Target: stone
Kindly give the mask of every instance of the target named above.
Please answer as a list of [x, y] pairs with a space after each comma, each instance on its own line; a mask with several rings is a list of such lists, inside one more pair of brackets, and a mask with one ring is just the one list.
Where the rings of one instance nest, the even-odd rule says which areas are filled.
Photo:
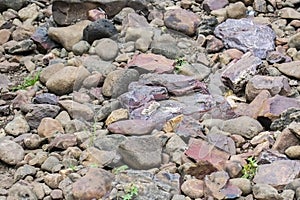
[[223, 40], [224, 43], [227, 48], [235, 48], [245, 52], [249, 51], [253, 53], [254, 56], [261, 58], [266, 58], [268, 52], [274, 50], [275, 46], [274, 42], [275, 38], [275, 33], [269, 26], [254, 23], [251, 19], [242, 18], [244, 19], [229, 19], [217, 26], [214, 32], [215, 35]]
[[249, 179], [243, 178], [232, 178], [234, 179], [230, 179], [229, 182], [230, 183], [233, 185], [237, 186], [242, 191], [242, 195], [245, 195], [243, 196], [250, 194], [252, 191], [251, 181]]
[[300, 75], [299, 71], [300, 67], [300, 61], [291, 61], [293, 62], [279, 64], [275, 65], [278, 69], [279, 71], [288, 76], [295, 77], [293, 78], [300, 79]]
[[208, 77], [210, 75], [211, 71], [211, 69], [205, 65], [200, 63], [194, 63], [190, 64], [185, 64], [181, 67], [180, 68], [180, 74], [188, 76], [192, 76], [196, 78], [197, 80], [201, 81]]
[[106, 127], [107, 126], [113, 123], [121, 120], [125, 120], [129, 118], [129, 111], [126, 109], [121, 108], [116, 110], [115, 110], [111, 112], [111, 113], [107, 118], [105, 122]]
[[49, 37], [63, 46], [66, 50], [71, 51], [73, 46], [81, 40], [82, 40], [83, 35], [83, 31], [91, 22], [87, 20], [85, 20], [72, 25], [71, 25], [67, 27], [50, 27], [48, 31], [48, 33]]
[[102, 60], [107, 61], [112, 61], [117, 57], [119, 49], [118, 46], [117, 42], [114, 41], [114, 40], [107, 38], [103, 38], [98, 41], [97, 42], [95, 48], [95, 52]]
[[90, 44], [86, 41], [82, 41], [84, 40], [80, 41], [72, 46], [72, 51], [73, 51], [75, 55], [84, 55], [82, 54], [88, 53], [88, 52], [90, 48]]
[[101, 74], [106, 77], [108, 74], [116, 69], [116, 66], [111, 63], [112, 62], [102, 61], [99, 56], [95, 55], [92, 56], [88, 56], [83, 62], [83, 64], [86, 68], [91, 73], [95, 71], [99, 72]]
[[99, 19], [89, 24], [83, 31], [83, 40], [84, 40], [91, 44], [96, 40], [97, 40], [104, 38], [109, 38], [117, 34], [118, 32], [116, 28], [112, 22], [106, 19]]
[[167, 11], [164, 15], [164, 22], [166, 26], [167, 27], [183, 33], [187, 35], [192, 36], [196, 33], [196, 29], [199, 24], [200, 24], [200, 20], [199, 16], [194, 13], [184, 9], [178, 8], [180, 9], [173, 9], [167, 10]]
[[[203, 16], [202, 15], [201, 20], [199, 27], [197, 29], [198, 37], [198, 41], [201, 38], [200, 35], [206, 36], [210, 35], [213, 35], [214, 30], [217, 24], [219, 23], [216, 17], [212, 16]], [[225, 14], [226, 16], [226, 12], [225, 10]]]
[[122, 22], [122, 31], [126, 32], [129, 27], [134, 28], [149, 28], [151, 27], [148, 22], [146, 18], [145, 17], [134, 12], [135, 13], [128, 13], [127, 15]]
[[235, 62], [230, 63], [227, 67], [222, 73], [221, 76], [222, 81], [225, 85], [229, 87], [236, 93], [236, 92], [240, 92], [244, 87], [247, 82], [257, 73], [257, 67], [262, 63], [261, 59], [258, 58], [254, 56], [249, 53], [245, 53], [241, 58], [241, 59]]
[[86, 174], [86, 175], [80, 178], [74, 183], [72, 185], [72, 193], [75, 199], [91, 199], [95, 198], [98, 199], [103, 197], [106, 193], [110, 191], [112, 186], [112, 182], [114, 178], [113, 174], [110, 173], [105, 170], [98, 168], [90, 168]]
[[221, 131], [214, 127], [215, 128], [212, 128], [206, 136], [207, 136], [208, 142], [209, 142], [217, 147], [222, 150], [231, 154], [231, 155], [235, 155], [236, 153], [235, 143], [232, 138], [222, 134]]
[[176, 39], [172, 36], [169, 34], [165, 34], [158, 36], [154, 35], [153, 40], [151, 44], [151, 52], [155, 54], [159, 54], [164, 56], [170, 59], [175, 59], [183, 56], [184, 55], [180, 48], [177, 45]]
[[208, 12], [215, 10], [217, 10], [223, 8], [229, 4], [228, 0], [223, 0], [219, 1], [215, 0], [204, 0], [203, 3], [203, 9], [207, 11]]
[[282, 200], [294, 199], [295, 193], [295, 191], [291, 190], [283, 190], [281, 194], [279, 195], [284, 199]]
[[252, 101], [262, 90], [268, 90], [272, 96], [276, 95], [277, 94], [283, 95], [287, 95], [290, 93], [291, 89], [288, 82], [288, 79], [282, 76], [278, 77], [264, 76], [260, 75], [256, 75], [250, 79], [246, 85], [245, 94], [246, 92], [246, 97], [248, 101]]
[[104, 82], [102, 90], [103, 95], [110, 97], [115, 98], [128, 91], [128, 85], [132, 82], [137, 81], [139, 77], [139, 73], [135, 70], [133, 69], [122, 69], [120, 70], [116, 70], [110, 73], [109, 73]]
[[289, 38], [288, 45], [290, 48], [297, 48], [295, 49], [300, 50], [300, 44], [299, 46], [300, 38], [300, 33], [297, 33], [293, 35]]
[[55, 189], [51, 191], [50, 196], [52, 199], [63, 199], [63, 194], [62, 190], [58, 189]]
[[119, 162], [120, 160], [120, 156], [118, 155], [117, 154], [115, 150], [110, 151], [102, 150], [97, 149], [99, 148], [92, 147], [88, 147], [81, 155], [80, 159], [82, 160], [82, 164], [86, 166], [94, 165], [101, 166], [99, 167], [113, 165]]
[[156, 137], [152, 136], [134, 136], [129, 138], [120, 144], [118, 150], [121, 155], [124, 162], [129, 166], [135, 169], [149, 169], [153, 168], [158, 167], [161, 165], [162, 160], [161, 155], [162, 151], [162, 147], [161, 143]]
[[193, 92], [199, 91], [204, 94], [207, 94], [208, 92], [205, 84], [197, 80], [192, 77], [182, 75], [170, 74], [143, 74], [140, 76], [139, 83], [142, 84], [147, 85], [162, 86], [167, 88], [168, 92], [177, 96], [181, 96]]
[[48, 150], [57, 149], [62, 149], [64, 150], [77, 145], [77, 137], [73, 134], [57, 134], [53, 140], [52, 139], [48, 147]]
[[85, 79], [82, 84], [83, 84], [84, 87], [88, 89], [95, 88], [99, 86], [104, 83], [104, 79], [105, 79], [103, 75], [100, 73], [95, 72], [95, 73], [92, 74]]
[[27, 176], [35, 176], [37, 171], [38, 170], [34, 167], [26, 164], [23, 166], [18, 168], [15, 173], [14, 176], [14, 178], [15, 182], [16, 182], [21, 179], [25, 178]]
[[128, 27], [126, 32], [125, 35], [125, 40], [126, 42], [130, 41], [134, 41], [135, 43], [135, 49], [144, 52], [146, 52], [149, 48], [152, 41], [152, 38], [154, 34], [152, 29], [148, 28], [140, 28]]
[[49, 156], [49, 157], [45, 159], [41, 166], [41, 169], [46, 171], [54, 173], [53, 172], [59, 171], [62, 166], [60, 160], [55, 156]]
[[161, 55], [151, 54], [153, 53], [148, 53], [146, 54], [140, 54], [134, 55], [127, 65], [129, 68], [133, 68], [137, 70], [140, 74], [147, 73], [170, 73], [173, 71], [174, 67], [174, 61], [167, 58]]
[[46, 83], [47, 88], [52, 92], [58, 95], [68, 94], [69, 93], [80, 88], [84, 79], [88, 77], [90, 75], [89, 71], [85, 68], [84, 67], [80, 67], [66, 66], [51, 76]]
[[32, 3], [34, 4], [29, 4], [29, 5], [19, 10], [18, 13], [19, 18], [24, 22], [27, 20], [32, 21], [36, 20], [37, 16], [38, 17], [39, 12], [39, 8], [36, 4]]
[[262, 131], [263, 131], [263, 128], [261, 124], [256, 120], [250, 117], [246, 116], [242, 116], [240, 117], [224, 121], [223, 127], [220, 129], [226, 132], [228, 132], [232, 134], [240, 135], [248, 139], [250, 139], [252, 138]]
[[264, 184], [268, 184], [272, 186], [277, 189], [283, 188], [286, 185], [290, 183], [296, 178], [299, 176], [300, 170], [300, 163], [299, 161], [287, 160], [277, 160], [279, 161], [275, 161], [270, 164], [266, 164], [260, 165], [258, 166], [257, 171], [253, 180], [256, 183]]
[[287, 128], [284, 129], [284, 130], [280, 132], [280, 133], [277, 137], [275, 142], [272, 147], [273, 150], [277, 150], [280, 153], [284, 153], [290, 146], [299, 145], [300, 145], [300, 141], [299, 143], [298, 139], [295, 134], [294, 134]]
[[238, 19], [246, 17], [246, 13], [247, 9], [243, 2], [241, 2], [237, 1], [239, 2], [229, 4], [226, 8], [227, 17], [230, 18], [234, 19]]
[[49, 93], [42, 93], [37, 95], [33, 98], [33, 102], [37, 104], [46, 104], [57, 105], [58, 103], [59, 98], [55, 94]]
[[41, 71], [40, 76], [40, 81], [45, 84], [50, 78], [52, 76], [57, 72], [62, 69], [64, 68], [64, 64], [62, 63], [57, 63], [49, 65]]
[[267, 1], [265, 0], [254, 0], [253, 5], [254, 10], [261, 13], [266, 13], [267, 11]]
[[48, 117], [53, 118], [57, 116], [60, 110], [60, 107], [55, 105], [45, 104], [30, 104], [22, 108], [21, 106], [21, 109], [22, 111], [27, 113], [25, 116], [25, 120], [26, 118], [27, 122], [32, 129], [36, 128], [37, 129], [40, 123], [43, 118]]
[[186, 180], [181, 186], [181, 189], [183, 193], [191, 198], [199, 198], [203, 197], [204, 193], [204, 182], [202, 180], [194, 179], [188, 179], [190, 180]]
[[46, 184], [48, 186], [53, 189], [57, 189], [59, 185], [59, 183], [63, 180], [63, 176], [61, 174], [57, 174], [55, 173], [53, 174], [48, 174], [45, 176], [44, 177], [44, 181]]
[[16, 62], [9, 62], [6, 60], [2, 62], [0, 62], [0, 72], [3, 73], [11, 72], [19, 70], [20, 66], [20, 64]]
[[24, 139], [24, 144], [26, 148], [31, 149], [37, 149], [39, 147], [43, 140], [41, 138], [38, 134], [30, 134], [29, 136]]
[[187, 175], [195, 176], [197, 179], [202, 180], [206, 175], [210, 175], [213, 172], [215, 172], [219, 170], [213, 166], [210, 162], [203, 160], [198, 161], [198, 162], [187, 167], [188, 168], [184, 170], [184, 174], [189, 174]]
[[37, 196], [35, 194], [28, 183], [24, 183], [24, 184], [17, 182], [10, 188], [9, 187], [8, 193], [7, 200], [21, 199], [25, 197], [31, 200], [38, 200]]
[[110, 132], [117, 134], [132, 135], [145, 135], [149, 134], [154, 130], [156, 125], [155, 123], [148, 120], [139, 120], [135, 119], [137, 120], [123, 120], [115, 122], [109, 125], [107, 128]]
[[280, 196], [275, 188], [267, 184], [255, 184], [253, 187], [253, 194], [256, 199], [264, 199], [264, 200], [279, 199], [277, 200], [281, 199]]
[[38, 129], [37, 129], [39, 136], [49, 138], [53, 137], [55, 134], [60, 133], [64, 133], [64, 130], [61, 124], [58, 120], [47, 117], [42, 119], [40, 124], [39, 125]]
[[9, 30], [5, 29], [1, 29], [0, 32], [0, 45], [1, 45], [7, 42], [9, 39], [11, 35], [11, 32]]
[[[36, 49], [36, 45], [31, 39], [28, 39], [17, 42], [15, 41], [14, 40], [11, 46], [6, 46], [4, 47], [7, 52], [12, 54], [16, 54], [27, 53], [31, 52]], [[5, 44], [3, 45], [5, 45], [9, 43], [9, 42]]]
[[16, 115], [13, 120], [8, 123], [4, 128], [5, 132], [11, 135], [16, 136], [26, 133], [30, 131], [30, 127], [27, 122], [23, 115]]
[[107, 17], [106, 13], [105, 12], [105, 11], [98, 9], [91, 9], [93, 10], [89, 10], [88, 13], [88, 19], [94, 22], [95, 21], [102, 19], [106, 19]]
[[299, 159], [300, 157], [300, 145], [296, 145], [298, 146], [292, 146], [288, 147], [285, 151], [285, 153], [289, 158], [294, 159]]
[[210, 35], [206, 37], [206, 49], [208, 53], [215, 53], [220, 51], [224, 46], [223, 42], [219, 39], [214, 36]]
[[225, 163], [229, 158], [230, 154], [227, 153], [218, 149], [209, 143], [203, 140], [199, 139], [195, 139], [191, 138], [189, 142], [188, 148], [185, 152], [186, 155], [191, 158], [197, 161], [207, 161], [213, 165], [216, 168], [220, 170], [222, 169]]
[[280, 16], [281, 18], [290, 19], [300, 19], [300, 13], [296, 10], [293, 8], [286, 7], [281, 9], [280, 10]]
[[111, 101], [106, 104], [101, 108], [100, 109], [96, 114], [95, 112], [95, 120], [97, 121], [101, 121], [106, 118], [110, 115], [112, 111], [120, 108], [120, 102], [117, 100], [113, 100]]
[[15, 165], [22, 161], [24, 157], [25, 153], [23, 148], [18, 144], [17, 143], [10, 140], [2, 139], [0, 142], [0, 160], [5, 163], [9, 165]]
[[70, 100], [63, 100], [59, 101], [59, 103], [63, 108], [67, 110], [70, 116], [74, 119], [82, 119], [88, 121], [93, 120], [94, 118], [94, 113], [93, 109], [89, 106], [84, 104], [78, 103], [74, 101]]

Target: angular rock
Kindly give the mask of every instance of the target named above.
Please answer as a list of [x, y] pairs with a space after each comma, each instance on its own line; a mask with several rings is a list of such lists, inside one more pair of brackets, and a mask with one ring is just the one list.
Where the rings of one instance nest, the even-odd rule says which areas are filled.
[[300, 13], [296, 10], [293, 8], [288, 7], [280, 9], [280, 16], [281, 18], [290, 19], [300, 19]]
[[217, 10], [223, 8], [227, 5], [229, 4], [228, 0], [204, 0], [203, 3], [203, 9], [207, 11], [208, 12], [212, 11], [213, 10]]
[[210, 162], [203, 160], [201, 160], [197, 162], [197, 163], [190, 166], [185, 170], [185, 174], [191, 175], [196, 177], [197, 179], [202, 180], [207, 175], [209, 175], [214, 172], [218, 171], [218, 169], [213, 166]]
[[167, 27], [183, 33], [190, 36], [194, 35], [196, 33], [196, 29], [200, 22], [200, 20], [199, 16], [192, 12], [182, 9], [178, 8], [180, 9], [171, 9], [167, 11], [164, 15], [164, 22], [166, 26]]
[[61, 100], [63, 101], [59, 101], [59, 103], [63, 108], [67, 110], [70, 116], [74, 119], [82, 119], [88, 121], [94, 119], [94, 113], [93, 109], [89, 106], [84, 104], [81, 104], [71, 100]]
[[268, 184], [272, 186], [277, 189], [281, 189], [286, 185], [293, 181], [293, 180], [299, 176], [300, 170], [300, 163], [299, 161], [287, 160], [279, 160], [269, 164], [267, 164], [259, 165], [255, 176], [253, 180], [255, 183]]
[[188, 76], [192, 76], [196, 78], [197, 80], [201, 81], [206, 78], [208, 77], [211, 72], [211, 69], [205, 65], [200, 63], [195, 63], [191, 64], [185, 64], [181, 67], [180, 68], [180, 74]]
[[19, 70], [20, 66], [20, 64], [16, 62], [9, 62], [6, 60], [0, 63], [0, 72], [7, 73], [7, 72], [11, 72]]
[[220, 170], [222, 169], [225, 162], [229, 159], [230, 155], [230, 154], [227, 153], [218, 149], [212, 145], [205, 141], [200, 139], [195, 139], [191, 138], [189, 142], [189, 146], [185, 153], [187, 156], [197, 161], [207, 161], [213, 165], [216, 168]]
[[13, 54], [17, 54], [28, 53], [36, 49], [36, 45], [34, 43], [31, 39], [26, 39], [28, 40], [19, 41], [21, 42], [16, 42], [14, 41], [11, 46], [6, 46], [4, 47], [7, 52]]
[[121, 120], [125, 120], [129, 118], [129, 111], [126, 109], [121, 108], [116, 110], [115, 110], [111, 112], [111, 113], [108, 117], [105, 122], [106, 127], [107, 126], [113, 123]]
[[12, 141], [4, 139], [3, 138], [0, 142], [0, 160], [5, 163], [9, 165], [15, 165], [22, 161], [24, 157], [25, 153], [23, 148], [18, 144]]
[[104, 38], [109, 38], [113, 36], [118, 33], [116, 28], [111, 21], [110, 21], [106, 19], [100, 19], [98, 20], [93, 22], [86, 27], [83, 31], [83, 40], [85, 40], [89, 42], [91, 44], [94, 42], [92, 41], [98, 40]]
[[151, 44], [151, 49], [152, 53], [159, 54], [164, 56], [170, 59], [175, 59], [183, 56], [184, 55], [180, 48], [177, 46], [177, 42], [176, 39], [169, 34], [165, 34], [158, 36], [154, 36], [153, 40]]
[[288, 45], [290, 48], [297, 48], [295, 49], [300, 50], [300, 43], [299, 45], [300, 41], [300, 33], [297, 33], [293, 35], [289, 38]]
[[41, 71], [40, 76], [40, 81], [45, 84], [50, 78], [52, 76], [57, 72], [65, 67], [63, 63], [54, 63], [56, 64], [51, 64], [49, 65]]
[[76, 146], [77, 144], [77, 137], [73, 134], [59, 134], [55, 136], [55, 137], [50, 143], [48, 147], [48, 150], [52, 150], [53, 148], [62, 149], [68, 149], [69, 147]]
[[0, 45], [1, 45], [7, 42], [9, 39], [11, 35], [11, 32], [10, 31], [6, 29], [2, 29], [1, 31], [0, 29]]
[[97, 199], [102, 198], [105, 194], [111, 190], [112, 185], [111, 185], [114, 178], [113, 174], [110, 173], [105, 170], [97, 168], [90, 168], [86, 175], [80, 178], [74, 183], [72, 185], [72, 193], [75, 199], [80, 199], [84, 200], [96, 198]]
[[275, 38], [275, 32], [269, 27], [265, 25], [256, 24], [251, 20], [243, 18], [245, 19], [239, 19], [237, 20], [233, 19], [229, 19], [217, 26], [214, 32], [216, 36], [222, 39], [225, 44], [226, 48], [235, 48], [245, 52], [249, 51], [253, 53], [257, 57], [262, 58], [266, 58], [268, 51], [274, 50], [275, 46], [274, 42]]
[[253, 194], [256, 199], [262, 199], [269, 200], [273, 199], [280, 200], [281, 198], [276, 189], [273, 187], [267, 184], [255, 184], [253, 187]]
[[224, 46], [223, 42], [219, 39], [211, 35], [210, 35], [206, 37], [206, 49], [208, 53], [215, 53], [220, 51]]
[[0, 2], [0, 11], [2, 12], [10, 8], [15, 10], [17, 11], [23, 7], [27, 2], [26, 0], [20, 0], [12, 1], [8, 0], [4, 0]]
[[244, 87], [247, 82], [257, 73], [257, 70], [258, 66], [263, 62], [259, 58], [254, 56], [249, 53], [247, 53], [243, 55], [241, 59], [235, 62], [233, 62], [225, 69], [221, 75], [221, 78], [224, 84], [231, 88], [235, 93], [241, 91]]
[[87, 20], [85, 20], [72, 25], [71, 25], [67, 27], [50, 27], [48, 31], [48, 34], [50, 38], [62, 45], [65, 49], [69, 51], [72, 50], [73, 45], [77, 43], [82, 39], [83, 35], [83, 31], [91, 22]]
[[300, 80], [300, 61], [291, 61], [293, 62], [279, 64], [275, 65], [278, 69], [279, 71], [288, 76], [290, 76]]
[[251, 101], [263, 90], [268, 90], [272, 96], [277, 95], [275, 94], [286, 95], [291, 91], [290, 85], [289, 87], [288, 79], [282, 76], [280, 77], [273, 77], [269, 76], [255, 75], [254, 77], [249, 80], [246, 86], [246, 90], [245, 90], [247, 101]]
[[229, 5], [226, 9], [227, 17], [229, 18], [238, 19], [246, 17], [247, 8], [246, 7], [243, 2], [237, 1], [239, 2], [229, 4]]
[[120, 102], [118, 100], [114, 100], [104, 105], [95, 115], [95, 120], [97, 121], [101, 121], [109, 116], [113, 110], [116, 110], [120, 108]]
[[16, 182], [21, 179], [25, 178], [27, 176], [35, 176], [37, 171], [38, 170], [34, 167], [26, 164], [26, 165], [23, 166], [18, 168], [14, 175], [14, 178], [15, 182]]
[[58, 120], [47, 117], [46, 117], [42, 119], [40, 124], [39, 125], [38, 129], [37, 129], [39, 136], [49, 138], [53, 137], [53, 136], [59, 132], [60, 133], [64, 133], [64, 130], [61, 124]]
[[59, 185], [59, 183], [63, 180], [63, 176], [60, 174], [56, 174], [57, 173], [53, 174], [48, 174], [45, 176], [44, 177], [44, 181], [46, 185], [53, 189], [57, 189]]
[[133, 136], [121, 143], [118, 150], [121, 155], [124, 162], [129, 166], [136, 169], [149, 169], [153, 168], [158, 167], [161, 165], [162, 160], [161, 155], [162, 151], [162, 147], [161, 143], [156, 137], [152, 136], [138, 136], [140, 137]]
[[25, 118], [21, 115], [16, 115], [13, 120], [6, 125], [4, 129], [6, 133], [7, 133], [14, 136], [18, 136], [18, 135], [26, 133], [30, 131], [30, 128]]
[[86, 166], [95, 165], [102, 167], [105, 166], [114, 165], [114, 164], [119, 162], [121, 158], [120, 159], [120, 155], [117, 154], [115, 150], [109, 151], [104, 150], [100, 150], [94, 147], [88, 147], [81, 155], [80, 160], [82, 160], [82, 164]]
[[132, 69], [123, 69], [121, 70], [117, 70], [110, 73], [109, 74], [106, 78], [103, 85], [102, 91], [103, 95], [115, 98], [128, 91], [128, 85], [132, 82], [137, 81], [139, 77], [139, 73], [136, 70]]
[[146, 54], [139, 54], [134, 56], [127, 65], [129, 68], [133, 68], [137, 70], [140, 74], [147, 73], [154, 73], [152, 72], [159, 73], [170, 73], [173, 71], [174, 67], [174, 61], [166, 58], [163, 56], [150, 53]]
[[83, 64], [86, 68], [91, 73], [94, 71], [96, 71], [103, 75], [103, 76], [107, 76], [108, 74], [116, 69], [116, 66], [109, 62], [108, 62], [101, 60], [99, 56], [94, 55], [92, 56], [88, 56], [88, 57], [84, 59]]
[[148, 120], [121, 120], [123, 121], [118, 121], [111, 124], [106, 128], [111, 132], [116, 134], [133, 135], [145, 135], [149, 134], [154, 130], [156, 125], [155, 123]]
[[226, 136], [219, 132], [222, 132], [217, 130], [217, 132], [214, 128], [210, 130], [210, 131], [207, 135], [208, 142], [209, 142], [217, 147], [222, 150], [231, 154], [231, 155], [235, 155], [236, 153], [235, 143], [231, 137]]
[[135, 42], [135, 48], [136, 50], [140, 50], [142, 52], [146, 52], [149, 48], [152, 41], [152, 38], [154, 34], [152, 29], [148, 28], [138, 28], [128, 27], [126, 32], [125, 35], [125, 40], [126, 42], [131, 41]]
[[48, 30], [52, 25], [49, 23], [44, 24], [46, 25], [40, 26], [39, 26], [31, 36], [31, 38], [37, 45], [37, 49], [42, 52], [46, 52], [54, 48], [59, 46], [59, 44], [52, 40], [48, 35]]
[[258, 12], [263, 13], [267, 12], [267, 1], [265, 0], [254, 0], [253, 5], [254, 10]]
[[58, 100], [59, 100], [58, 96], [55, 95], [51, 93], [42, 93], [37, 95], [33, 98], [33, 102], [37, 104], [47, 104], [56, 105], [58, 104]]
[[300, 132], [298, 130], [298, 123], [296, 122], [300, 122], [300, 109], [298, 108], [290, 107], [292, 108], [289, 108], [280, 114], [279, 118], [274, 120], [270, 126], [270, 129], [273, 130], [282, 130], [289, 126], [289, 129], [293, 131], [296, 135], [297, 137], [297, 134], [300, 136]]
[[170, 74], [144, 74], [140, 76], [139, 83], [141, 84], [148, 85], [161, 86], [166, 87], [168, 91], [172, 94], [179, 96], [180, 96], [193, 92], [199, 91], [204, 94], [207, 94], [208, 92], [205, 84], [197, 80], [192, 77], [182, 75]]
[[274, 144], [272, 147], [273, 150], [277, 150], [280, 153], [284, 153], [288, 147], [289, 148], [290, 146], [299, 145], [300, 145], [300, 141], [298, 139], [295, 134], [294, 134], [287, 128], [286, 128], [282, 131], [281, 131], [279, 135], [278, 135]]
[[60, 160], [55, 156], [50, 156], [47, 158], [48, 157], [44, 158], [43, 157], [43, 161], [44, 161], [41, 166], [41, 169], [45, 170], [49, 172], [53, 172], [52, 173], [60, 170], [62, 166]]

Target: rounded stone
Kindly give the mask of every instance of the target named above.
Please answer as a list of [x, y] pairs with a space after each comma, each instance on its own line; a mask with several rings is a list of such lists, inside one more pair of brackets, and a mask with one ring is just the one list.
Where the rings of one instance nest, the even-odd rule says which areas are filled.
[[296, 145], [298, 146], [291, 146], [285, 150], [285, 153], [289, 158], [294, 159], [300, 159], [300, 145]]
[[95, 52], [102, 60], [107, 61], [111, 61], [115, 59], [117, 57], [119, 49], [118, 46], [118, 44], [114, 41], [112, 39], [104, 38], [99, 41], [95, 47]]
[[185, 195], [186, 195], [192, 198], [201, 198], [204, 194], [204, 182], [202, 180], [194, 179], [191, 179], [187, 180], [182, 184], [181, 189]]

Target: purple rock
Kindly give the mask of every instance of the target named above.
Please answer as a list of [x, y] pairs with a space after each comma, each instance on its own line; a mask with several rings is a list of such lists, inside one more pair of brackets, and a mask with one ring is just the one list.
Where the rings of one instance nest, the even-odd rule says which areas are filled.
[[54, 94], [50, 93], [43, 93], [38, 95], [33, 99], [33, 101], [34, 103], [39, 104], [46, 104], [57, 105], [58, 103], [59, 98]]
[[251, 19], [229, 19], [217, 26], [214, 32], [216, 36], [222, 39], [224, 43], [227, 48], [235, 48], [240, 50], [244, 52], [250, 51], [256, 56], [260, 58], [266, 58], [268, 52], [274, 50], [275, 46], [274, 41], [276, 36], [274, 31], [268, 26], [254, 23]]
[[44, 25], [46, 26], [41, 26], [37, 28], [33, 35], [32, 34], [31, 38], [37, 45], [37, 49], [42, 52], [46, 52], [54, 48], [60, 46], [55, 41], [51, 40], [48, 36], [48, 29], [50, 25]]

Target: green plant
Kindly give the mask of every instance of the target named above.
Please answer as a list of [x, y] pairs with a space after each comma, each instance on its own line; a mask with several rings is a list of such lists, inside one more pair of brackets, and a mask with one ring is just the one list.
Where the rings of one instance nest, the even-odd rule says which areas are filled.
[[122, 196], [122, 199], [125, 200], [132, 200], [134, 196], [137, 196], [138, 194], [138, 187], [135, 185], [133, 184], [132, 183], [128, 189], [125, 189], [126, 194]]
[[38, 81], [39, 81], [41, 71], [39, 71], [33, 75], [30, 75], [26, 77], [25, 78], [23, 82], [22, 84], [21, 82], [21, 84], [17, 86], [12, 88], [12, 91], [22, 90], [28, 88], [26, 87], [32, 86]]
[[119, 167], [113, 169], [112, 172], [114, 174], [119, 174], [119, 173], [124, 171], [128, 169], [129, 167], [127, 165], [123, 165]]
[[73, 171], [77, 171], [78, 169], [78, 167], [74, 165], [71, 165], [70, 164], [69, 169]]
[[181, 58], [177, 58], [175, 61], [175, 64], [174, 69], [175, 67], [175, 72], [178, 73], [180, 72], [182, 67], [184, 67], [182, 66], [188, 62], [182, 57]]
[[244, 178], [251, 179], [255, 176], [258, 165], [256, 159], [254, 157], [250, 157], [248, 158], [247, 159], [247, 164], [243, 167], [242, 171], [243, 175], [242, 177]]

